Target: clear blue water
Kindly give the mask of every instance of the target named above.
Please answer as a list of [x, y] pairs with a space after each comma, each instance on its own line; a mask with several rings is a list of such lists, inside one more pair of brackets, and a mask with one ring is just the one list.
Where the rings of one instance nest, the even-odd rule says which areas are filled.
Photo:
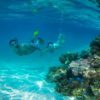
[[[97, 8], [96, 5], [88, 1], [89, 0], [51, 0], [53, 6], [50, 5], [47, 0], [0, 0], [0, 100], [42, 100], [55, 100], [69, 100], [72, 98], [64, 97], [54, 91], [54, 86], [49, 83], [48, 84], [45, 80], [45, 75], [47, 74], [48, 70], [50, 67], [60, 65], [59, 61], [58, 60], [60, 55], [64, 53], [69, 52], [79, 51], [85, 49], [89, 48], [89, 44], [99, 33], [100, 35], [100, 8]], [[13, 38], [13, 37], [17, 37], [18, 38], [20, 42], [29, 42], [31, 38], [32, 40], [34, 30], [39, 30], [39, 36], [44, 38], [46, 42], [50, 42], [48, 41], [54, 42], [57, 38], [58, 34], [60, 33], [64, 34], [65, 40], [65, 42], [61, 48], [57, 50], [53, 53], [46, 53], [42, 56], [37, 52], [33, 53], [33, 54], [21, 57], [17, 55], [13, 52], [9, 46], [9, 40]], [[64, 5], [66, 1], [68, 5]]]

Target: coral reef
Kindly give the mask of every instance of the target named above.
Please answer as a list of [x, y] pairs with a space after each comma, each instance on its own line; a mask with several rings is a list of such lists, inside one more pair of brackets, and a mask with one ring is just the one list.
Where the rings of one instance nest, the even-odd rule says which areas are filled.
[[92, 54], [96, 54], [96, 55], [100, 56], [100, 35], [96, 37], [90, 44], [90, 51]]
[[49, 69], [49, 73], [47, 74], [46, 79], [48, 82], [57, 82], [60, 78], [65, 76], [66, 78], [66, 67], [61, 66], [59, 67], [52, 67]]
[[60, 56], [62, 57], [59, 57], [59, 61], [63, 64], [68, 64], [72, 61], [74, 61], [78, 59], [78, 53], [67, 53]]
[[90, 55], [89, 50], [85, 50], [81, 51], [80, 55], [79, 53], [80, 58], [84, 58], [85, 59], [89, 57]]
[[48, 82], [52, 82], [55, 83], [55, 91], [65, 96], [74, 96], [83, 100], [100, 100], [100, 36], [99, 34], [90, 44], [90, 51], [82, 51], [80, 54], [76, 53], [69, 53], [61, 55], [61, 57], [59, 57], [59, 59], [62, 64], [62, 65], [54, 67], [51, 67], [47, 75], [46, 79]]

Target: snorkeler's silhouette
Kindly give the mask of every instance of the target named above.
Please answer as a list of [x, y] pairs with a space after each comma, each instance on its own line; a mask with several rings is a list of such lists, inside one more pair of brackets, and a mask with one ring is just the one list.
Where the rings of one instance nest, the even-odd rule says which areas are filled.
[[38, 50], [40, 51], [40, 49], [38, 45], [39, 45], [40, 41], [39, 40], [35, 41], [32, 40], [31, 43], [26, 43], [22, 44], [24, 43], [20, 43], [19, 44], [18, 39], [15, 38], [11, 40], [10, 39], [9, 44], [10, 46], [16, 54], [20, 56], [32, 54], [34, 52]]
[[39, 48], [41, 47], [39, 46], [44, 44], [44, 40], [41, 38], [39, 37], [35, 38], [34, 37], [30, 43], [19, 43], [17, 38], [15, 38], [9, 41], [9, 45], [16, 54], [20, 56], [32, 54], [33, 52], [38, 51], [50, 52], [55, 51], [55, 49], [59, 48], [62, 44], [64, 41], [63, 35], [61, 34], [59, 34], [57, 41], [53, 43], [51, 42], [50, 41], [46, 47], [42, 49], [43, 48]]
[[65, 40], [64, 41], [64, 37], [63, 34], [59, 34], [57, 39], [54, 43], [52, 42], [48, 42], [47, 47], [43, 50], [46, 52], [51, 52], [51, 53], [55, 51], [57, 49], [61, 47]]

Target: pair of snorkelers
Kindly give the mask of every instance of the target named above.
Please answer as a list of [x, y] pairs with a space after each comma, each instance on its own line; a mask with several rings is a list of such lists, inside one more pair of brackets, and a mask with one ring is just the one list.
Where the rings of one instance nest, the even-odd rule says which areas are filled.
[[38, 31], [35, 31], [34, 34], [34, 36], [32, 40], [30, 41], [32, 42], [26, 43], [19, 43], [18, 39], [16, 38], [13, 39], [9, 41], [9, 45], [14, 52], [18, 55], [20, 56], [27, 55], [31, 54], [36, 51], [51, 52], [52, 52], [59, 48], [64, 42], [64, 36], [61, 34], [58, 35], [57, 41], [53, 43], [54, 42], [49, 42], [47, 46], [46, 47], [42, 49], [43, 44], [44, 46], [44, 42], [45, 42], [42, 38], [38, 37]]

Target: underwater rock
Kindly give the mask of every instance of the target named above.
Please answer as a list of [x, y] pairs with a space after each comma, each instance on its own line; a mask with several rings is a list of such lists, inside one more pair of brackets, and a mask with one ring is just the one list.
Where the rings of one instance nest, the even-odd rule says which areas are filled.
[[99, 56], [100, 56], [100, 35], [96, 37], [90, 44], [90, 51], [92, 55], [95, 54]]
[[62, 57], [59, 57], [59, 61], [63, 64], [68, 64], [72, 61], [74, 61], [78, 59], [78, 53], [67, 53], [60, 56]]

